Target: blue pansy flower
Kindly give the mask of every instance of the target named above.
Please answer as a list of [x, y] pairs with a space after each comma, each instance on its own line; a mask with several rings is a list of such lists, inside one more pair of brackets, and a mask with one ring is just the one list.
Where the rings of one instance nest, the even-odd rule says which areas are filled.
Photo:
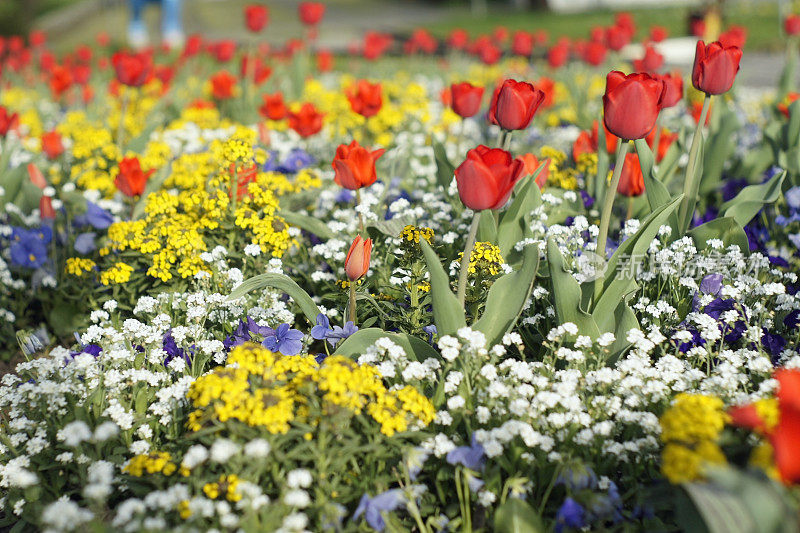
[[381, 515], [382, 512], [392, 512], [405, 503], [403, 492], [399, 489], [390, 489], [372, 498], [367, 494], [363, 495], [353, 516], [354, 522], [363, 514], [368, 525], [377, 531], [381, 532], [385, 529], [386, 525], [385, 521]]
[[446, 458], [447, 462], [454, 465], [459, 464], [473, 470], [481, 470], [484, 465], [486, 457], [484, 447], [478, 442], [474, 433], [473, 433], [470, 446], [463, 446], [455, 448], [448, 453]]
[[585, 509], [571, 497], [567, 497], [558, 511], [556, 517], [556, 526], [555, 531], [561, 533], [565, 528], [578, 529], [585, 527]]
[[598, 480], [596, 475], [592, 468], [588, 466], [580, 464], [576, 464], [566, 468], [559, 474], [556, 480], [556, 485], [563, 485], [567, 487], [572, 491], [588, 489], [593, 489], [597, 486]]
[[326, 338], [335, 348], [339, 341], [347, 339], [350, 336], [357, 332], [359, 328], [351, 321], [345, 323], [344, 328], [337, 326], [333, 326], [333, 331], [328, 334]]
[[110, 213], [93, 202], [87, 201], [87, 209], [86, 213], [75, 217], [74, 222], [77, 227], [89, 225], [96, 229], [107, 229], [113, 222], [113, 217]]
[[252, 339], [247, 323], [240, 319], [239, 323], [235, 331], [223, 341], [224, 348], [229, 351], [229, 350], [246, 342]]
[[265, 335], [262, 345], [272, 351], [281, 353], [288, 356], [296, 355], [300, 353], [302, 349], [302, 340], [304, 336], [299, 330], [291, 329], [289, 325], [284, 323], [278, 326], [278, 328]]
[[294, 148], [287, 156], [276, 168], [277, 171], [286, 174], [295, 173], [304, 168], [314, 163], [314, 160], [312, 156], [300, 148]]
[[80, 234], [76, 237], [74, 245], [74, 249], [79, 253], [83, 255], [90, 253], [96, 249], [95, 240], [96, 236], [96, 232], [86, 232]]
[[173, 360], [177, 358], [183, 358], [187, 365], [192, 363], [185, 350], [177, 346], [177, 344], [174, 338], [171, 334], [171, 329], [164, 334], [162, 346], [167, 355], [164, 360], [164, 366], [166, 367]]
[[430, 325], [422, 328], [424, 333], [426, 333], [427, 337], [427, 341], [429, 344], [433, 344], [433, 340], [434, 336], [438, 333], [438, 331], [435, 325]]
[[317, 340], [322, 340], [326, 339], [328, 333], [333, 331], [330, 325], [330, 322], [327, 316], [320, 312], [316, 317], [316, 325], [312, 328], [310, 333], [312, 337]]
[[47, 260], [47, 245], [52, 238], [52, 231], [47, 225], [36, 229], [27, 229], [18, 227], [12, 228], [11, 243], [9, 251], [12, 264], [27, 268], [40, 268]]

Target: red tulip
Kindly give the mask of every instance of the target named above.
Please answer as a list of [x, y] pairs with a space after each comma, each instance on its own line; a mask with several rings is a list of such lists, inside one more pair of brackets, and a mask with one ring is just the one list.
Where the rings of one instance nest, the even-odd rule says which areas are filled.
[[615, 51], [619, 51], [630, 42], [631, 35], [625, 29], [618, 26], [611, 26], [606, 30], [605, 37], [605, 42], [609, 49]]
[[777, 105], [778, 110], [788, 119], [790, 116], [789, 106], [800, 97], [800, 93], [790, 92], [786, 96], [783, 102], [782, 102]]
[[[689, 111], [696, 124], [697, 122], [698, 124], [702, 113], [703, 101], [698, 101], [692, 103]], [[709, 109], [704, 123], [704, 127], [708, 125], [712, 114], [714, 105], [713, 106], [713, 102], [709, 107]]]
[[537, 185], [540, 189], [543, 189], [549, 177], [549, 169], [550, 159], [546, 158], [544, 161], [540, 161], [533, 153], [527, 153], [520, 157], [524, 163], [524, 176], [532, 176], [543, 162], [544, 166], [535, 181]]
[[509, 29], [503, 26], [497, 26], [494, 30], [492, 34], [493, 39], [498, 43], [503, 43], [507, 40], [509, 35]]
[[84, 85], [88, 83], [91, 75], [91, 66], [84, 64], [77, 64], [72, 67], [71, 71], [72, 77], [75, 83], [80, 85]]
[[654, 128], [645, 139], [647, 143], [655, 152], [657, 162], [659, 162], [665, 157], [666, 153], [673, 143], [678, 137], [678, 133], [673, 133], [663, 127], [659, 139], [658, 147], [654, 147], [656, 128]]
[[463, 50], [467, 45], [469, 41], [469, 35], [465, 30], [461, 29], [454, 29], [449, 35], [447, 39], [447, 43], [450, 48], [458, 50]]
[[212, 76], [210, 79], [213, 97], [218, 100], [226, 100], [233, 97], [237, 79], [234, 75], [226, 71], [221, 71]]
[[42, 151], [44, 152], [48, 159], [55, 159], [63, 153], [64, 149], [61, 137], [57, 131], [53, 130], [43, 135], [41, 141]]
[[137, 157], [129, 157], [121, 160], [118, 166], [118, 173], [114, 182], [119, 191], [129, 197], [139, 196], [144, 192], [146, 184], [150, 177], [155, 172], [155, 168], [145, 172], [141, 168], [140, 163]]
[[318, 51], [316, 59], [317, 61], [317, 67], [320, 72], [330, 72], [333, 68], [334, 57], [332, 52], [325, 49], [323, 49]]
[[529, 126], [538, 108], [546, 97], [541, 90], [535, 89], [533, 85], [527, 82], [518, 82], [512, 79], [506, 79], [497, 93], [497, 97], [493, 99], [489, 114], [489, 121], [508, 131], [525, 129]]
[[607, 53], [607, 47], [602, 43], [592, 41], [585, 46], [581, 55], [583, 60], [590, 65], [595, 66], [599, 66], [605, 61]]
[[32, 47], [39, 47], [45, 44], [46, 38], [46, 34], [39, 30], [35, 30], [30, 32], [29, 37], [29, 42]]
[[73, 83], [73, 78], [70, 69], [63, 66], [55, 66], [51, 73], [49, 81], [50, 88], [55, 99], [60, 99], [63, 94], [70, 89]]
[[340, 186], [350, 190], [356, 190], [373, 184], [376, 180], [375, 162], [383, 155], [386, 149], [379, 149], [371, 151], [359, 145], [354, 139], [349, 145], [342, 144], [337, 147], [336, 154], [332, 164], [335, 174], [334, 181]]
[[634, 197], [642, 195], [645, 190], [643, 175], [637, 153], [628, 153], [625, 158], [625, 163], [622, 170], [618, 187], [619, 194], [628, 197]]
[[501, 209], [508, 200], [516, 184], [525, 174], [525, 161], [521, 158], [513, 159], [509, 153], [501, 149], [492, 149], [482, 145], [469, 151], [466, 159], [455, 171], [458, 190], [461, 200], [466, 207], [476, 211], [487, 209]]
[[634, 22], [631, 14], [626, 12], [621, 12], [616, 15], [615, 20], [615, 26], [622, 29], [631, 37], [635, 34], [636, 30]]
[[27, 168], [28, 173], [31, 183], [43, 191], [47, 186], [47, 182], [42, 173], [40, 169], [33, 163], [28, 163]]
[[56, 214], [52, 202], [52, 198], [44, 195], [40, 197], [39, 205], [40, 217], [43, 220], [51, 220], [55, 219]]
[[262, 5], [250, 5], [245, 7], [244, 13], [246, 26], [248, 30], [254, 33], [260, 32], [265, 28], [269, 21], [269, 11], [267, 7]]
[[695, 18], [690, 23], [690, 27], [692, 35], [698, 38], [702, 39], [706, 32], [706, 24], [703, 18]]
[[604, 111], [604, 124], [611, 133], [625, 140], [631, 140], [645, 137], [654, 126], [661, 107], [665, 90], [664, 82], [644, 73], [634, 73], [627, 76], [618, 71], [612, 71], [607, 76], [607, 84], [605, 93], [603, 97]]
[[542, 77], [537, 80], [536, 85], [545, 95], [544, 99], [541, 105], [542, 108], [547, 108], [553, 105], [554, 101], [555, 91], [555, 82], [551, 79], [547, 77]]
[[218, 62], [223, 63], [230, 61], [235, 53], [236, 49], [236, 42], [232, 40], [223, 40], [209, 46], [209, 51], [215, 58]]
[[664, 62], [664, 57], [653, 46], [647, 45], [645, 47], [645, 52], [643, 58], [634, 61], [634, 69], [638, 71], [654, 72], [661, 68]]
[[720, 34], [718, 41], [724, 47], [734, 47], [743, 48], [747, 39], [747, 29], [741, 26], [732, 26], [727, 31]]
[[346, 92], [347, 99], [349, 100], [351, 108], [354, 112], [368, 118], [378, 113], [382, 106], [382, 87], [380, 83], [372, 84], [365, 80], [359, 80], [355, 85], [350, 87]]
[[800, 15], [790, 14], [785, 18], [784, 23], [784, 29], [787, 35], [793, 36], [800, 35]]
[[487, 42], [479, 48], [477, 52], [479, 58], [484, 65], [494, 65], [502, 58], [502, 50], [491, 42]]
[[665, 83], [665, 93], [662, 102], [662, 109], [672, 107], [678, 104], [683, 97], [683, 79], [679, 72], [672, 72], [674, 73], [660, 75], [657, 77]]
[[304, 25], [311, 26], [317, 25], [322, 19], [324, 15], [326, 7], [324, 3], [320, 2], [305, 1], [299, 3], [298, 10], [299, 18]]
[[393, 38], [391, 35], [379, 33], [374, 31], [369, 31], [364, 35], [363, 53], [364, 57], [369, 60], [375, 60], [382, 56], [393, 44]]
[[692, 74], [692, 83], [695, 88], [710, 95], [717, 95], [727, 92], [732, 86], [739, 69], [739, 65], [742, 55], [741, 49], [737, 47], [725, 47], [717, 41], [708, 45], [702, 41], [698, 41]]
[[653, 26], [650, 31], [650, 40], [657, 43], [663, 41], [668, 35], [668, 31], [665, 27], [661, 26]]
[[453, 111], [461, 117], [466, 118], [471, 117], [477, 114], [480, 108], [484, 90], [485, 88], [474, 86], [466, 81], [461, 83], [456, 83], [451, 85], [450, 92]]
[[585, 131], [581, 131], [574, 142], [572, 151], [573, 161], [577, 162], [582, 155], [597, 152], [597, 142], [593, 143], [589, 132]]
[[562, 66], [567, 62], [569, 55], [569, 47], [568, 43], [562, 41], [553, 46], [548, 50], [547, 57], [548, 64], [553, 68], [558, 68]]
[[513, 33], [512, 44], [512, 53], [521, 56], [528, 57], [532, 54], [534, 45], [534, 39], [531, 33], [523, 31], [517, 31]]
[[259, 111], [262, 116], [270, 120], [277, 121], [281, 120], [286, 117], [288, 111], [284, 101], [282, 93], [276, 92], [277, 93], [263, 95], [263, 105], [259, 107]]
[[364, 276], [369, 270], [372, 246], [372, 240], [368, 239], [364, 240], [359, 234], [354, 240], [347, 254], [345, 261], [345, 271], [349, 280], [353, 282]]
[[131, 53], [117, 52], [112, 57], [112, 61], [116, 74], [116, 78], [118, 82], [126, 86], [139, 87], [143, 85], [148, 81], [152, 67], [152, 59], [150, 55], [145, 53]]
[[324, 114], [320, 113], [312, 104], [307, 102], [303, 104], [297, 113], [289, 112], [288, 117], [288, 121], [289, 127], [298, 133], [301, 137], [306, 138], [319, 132], [322, 128]]
[[438, 42], [436, 40], [427, 30], [421, 28], [414, 31], [408, 41], [405, 43], [404, 48], [405, 53], [409, 55], [421, 52], [427, 54], [433, 54], [436, 50], [438, 46]]

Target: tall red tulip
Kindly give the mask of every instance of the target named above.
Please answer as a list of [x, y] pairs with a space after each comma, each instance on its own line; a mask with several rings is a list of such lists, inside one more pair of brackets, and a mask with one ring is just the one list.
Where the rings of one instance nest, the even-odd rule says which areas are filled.
[[0, 136], [5, 137], [9, 131], [14, 130], [18, 127], [19, 123], [19, 117], [17, 113], [9, 113], [6, 107], [0, 106]]
[[606, 30], [605, 41], [608, 48], [614, 51], [619, 51], [630, 42], [631, 35], [624, 28], [617, 26], [611, 26]]
[[245, 23], [248, 30], [254, 33], [259, 33], [265, 28], [269, 21], [269, 11], [267, 7], [263, 5], [250, 5], [245, 7], [244, 11], [245, 19]]
[[618, 193], [627, 197], [634, 197], [642, 195], [645, 190], [643, 176], [638, 155], [634, 153], [628, 153], [625, 157], [625, 163], [623, 167], [618, 186]]
[[354, 139], [349, 145], [342, 144], [337, 147], [336, 154], [332, 164], [335, 174], [334, 181], [340, 186], [350, 190], [356, 190], [373, 184], [376, 180], [375, 162], [383, 155], [386, 149], [379, 149], [371, 151], [359, 145]]
[[646, 45], [644, 56], [640, 59], [634, 61], [634, 69], [638, 71], [650, 72], [654, 72], [661, 68], [664, 62], [664, 56], [657, 51], [652, 45]]
[[604, 43], [592, 41], [585, 46], [581, 55], [583, 60], [588, 64], [594, 66], [599, 66], [605, 61], [607, 53], [607, 49]]
[[794, 14], [790, 14], [785, 18], [784, 23], [784, 29], [787, 35], [793, 36], [800, 35], [800, 15]]
[[698, 41], [692, 74], [692, 83], [695, 88], [710, 95], [722, 94], [728, 91], [732, 86], [739, 69], [739, 65], [742, 55], [741, 49], [737, 47], [726, 47], [717, 42], [707, 45], [702, 41]]
[[747, 38], [747, 28], [740, 26], [731, 26], [728, 30], [719, 35], [718, 41], [725, 47], [733, 47], [744, 48]]
[[678, 104], [683, 97], [683, 78], [678, 71], [667, 74], [660, 75], [657, 77], [665, 83], [665, 93], [662, 102], [662, 109], [672, 107]]
[[218, 100], [226, 100], [233, 97], [237, 79], [234, 75], [226, 71], [222, 71], [213, 75], [210, 80], [213, 97]]
[[558, 68], [562, 66], [567, 62], [569, 55], [569, 43], [562, 41], [552, 46], [548, 51], [547, 56], [548, 65], [553, 68]]
[[116, 186], [125, 196], [132, 197], [141, 195], [144, 192], [146, 184], [150, 177], [155, 172], [155, 168], [146, 172], [141, 169], [140, 163], [138, 157], [129, 157], [121, 160], [118, 166], [118, 173], [114, 182]]
[[666, 39], [668, 35], [668, 31], [665, 27], [656, 25], [656, 26], [651, 27], [649, 36], [650, 40], [657, 43], [661, 42]]
[[469, 36], [467, 32], [463, 29], [459, 28], [452, 30], [447, 39], [447, 45], [451, 48], [457, 50], [463, 50], [468, 44], [469, 40]]
[[288, 117], [288, 121], [289, 127], [299, 134], [302, 137], [306, 138], [319, 132], [322, 128], [324, 114], [319, 112], [311, 103], [307, 102], [303, 104], [298, 112], [289, 112]]
[[364, 240], [359, 234], [354, 240], [347, 254], [345, 261], [345, 271], [348, 278], [352, 283], [365, 275], [369, 270], [373, 240], [369, 239]]
[[382, 106], [382, 87], [380, 83], [373, 84], [365, 80], [360, 80], [353, 86], [349, 87], [346, 91], [346, 96], [353, 111], [367, 118], [373, 116], [379, 112]]
[[298, 14], [301, 21], [304, 25], [311, 26], [317, 25], [322, 19], [324, 15], [326, 7], [324, 3], [321, 2], [305, 1], [298, 4]]
[[501, 86], [496, 99], [493, 99], [489, 114], [490, 121], [508, 131], [525, 129], [529, 126], [538, 108], [544, 100], [545, 96], [543, 92], [527, 82], [518, 82], [512, 79], [506, 79]]
[[450, 88], [451, 104], [453, 111], [461, 117], [466, 118], [471, 117], [477, 114], [480, 108], [484, 90], [484, 88], [475, 86], [467, 82], [453, 83]]
[[139, 87], [148, 81], [153, 66], [150, 54], [144, 53], [133, 53], [117, 52], [112, 57], [112, 63], [114, 67], [117, 81], [125, 86]]
[[64, 151], [64, 148], [61, 137], [57, 131], [53, 130], [42, 135], [41, 142], [42, 152], [46, 155], [48, 159], [54, 159], [61, 155]]
[[603, 97], [605, 126], [613, 134], [625, 140], [643, 138], [653, 129], [661, 107], [665, 90], [665, 85], [662, 81], [644, 73], [637, 73], [626, 75], [618, 71], [612, 71], [607, 76], [606, 90]]
[[284, 119], [286, 116], [288, 111], [281, 92], [275, 92], [277, 93], [263, 95], [263, 105], [259, 107], [259, 113], [264, 117], [270, 120], [276, 121]]
[[41, 219], [46, 220], [51, 220], [55, 219], [56, 214], [52, 202], [52, 198], [48, 196], [40, 196], [39, 207], [40, 215]]
[[525, 161], [521, 158], [514, 159], [509, 153], [501, 149], [492, 149], [481, 145], [474, 149], [468, 151], [466, 160], [455, 170], [455, 174], [459, 195], [464, 205], [475, 211], [487, 209], [500, 209], [508, 200], [516, 184], [525, 174]]
[[528, 57], [532, 54], [534, 45], [534, 38], [532, 34], [519, 30], [514, 32], [513, 36], [511, 49], [513, 54], [525, 57]]

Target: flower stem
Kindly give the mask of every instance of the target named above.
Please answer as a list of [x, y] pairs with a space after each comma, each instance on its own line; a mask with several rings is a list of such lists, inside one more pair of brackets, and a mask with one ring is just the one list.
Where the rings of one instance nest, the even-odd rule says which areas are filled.
[[605, 259], [606, 244], [613, 207], [614, 202], [623, 167], [625, 162], [625, 158], [628, 148], [628, 141], [624, 140], [618, 146], [614, 170], [611, 181], [605, 195], [599, 230], [596, 252], [602, 259]]
[[655, 131], [653, 144], [652, 149], [654, 157], [654, 163], [657, 163], [661, 133], [661, 127], [659, 121], [660, 116], [657, 116], [655, 124]]
[[351, 281], [349, 287], [349, 317], [355, 326], [356, 324], [356, 300], [355, 281]]
[[696, 175], [696, 166], [699, 147], [703, 129], [709, 109], [712, 96], [706, 93], [704, 100], [702, 111], [693, 137], [690, 149], [684, 184], [684, 196], [679, 209], [679, 215], [678, 219], [681, 226], [678, 237], [684, 234], [689, 227], [699, 191], [700, 180]]
[[463, 308], [465, 301], [465, 296], [471, 253], [474, 246], [481, 215], [481, 211], [475, 211], [473, 215], [473, 219], [471, 223], [460, 265], [457, 295], [457, 299]]
[[361, 235], [366, 235], [365, 231], [365, 227], [363, 215], [360, 209], [359, 209], [362, 204], [361, 194], [360, 193], [360, 189], [355, 189], [356, 201], [356, 210], [358, 214], [360, 231]]

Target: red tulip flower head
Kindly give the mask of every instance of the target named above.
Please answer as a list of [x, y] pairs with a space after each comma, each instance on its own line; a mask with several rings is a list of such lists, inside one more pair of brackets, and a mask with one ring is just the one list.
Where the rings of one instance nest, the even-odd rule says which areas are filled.
[[467, 82], [458, 83], [452, 84], [450, 88], [451, 106], [454, 112], [463, 118], [471, 117], [477, 114], [480, 108], [484, 90], [484, 88], [475, 86]]
[[146, 184], [150, 177], [155, 172], [155, 168], [145, 172], [141, 168], [140, 163], [137, 157], [129, 157], [121, 160], [118, 166], [119, 170], [114, 182], [119, 191], [126, 196], [131, 197], [139, 196], [144, 192]]
[[365, 80], [359, 80], [355, 85], [349, 88], [346, 92], [347, 98], [353, 111], [367, 118], [373, 116], [379, 112], [382, 106], [382, 87], [380, 83], [373, 84]]
[[262, 5], [250, 5], [245, 7], [244, 13], [246, 26], [248, 30], [254, 33], [259, 33], [265, 28], [269, 21], [269, 11], [267, 7]]
[[301, 21], [304, 25], [311, 26], [317, 25], [323, 18], [326, 8], [325, 4], [321, 2], [305, 1], [298, 4], [298, 14]]
[[146, 83], [149, 78], [152, 68], [152, 59], [150, 55], [145, 53], [131, 53], [117, 52], [112, 57], [112, 63], [114, 67], [117, 81], [125, 86], [139, 87]]
[[259, 109], [260, 114], [264, 117], [270, 120], [277, 121], [281, 120], [286, 117], [288, 111], [284, 101], [282, 93], [276, 92], [277, 93], [263, 95], [263, 104]]
[[503, 82], [491, 106], [489, 117], [491, 122], [508, 131], [525, 129], [529, 126], [537, 110], [545, 98], [543, 91], [535, 89], [533, 85], [527, 82], [518, 82], [512, 79], [508, 79]]
[[39, 207], [40, 215], [41, 219], [46, 220], [51, 220], [55, 219], [56, 214], [52, 202], [52, 198], [48, 196], [40, 196]]
[[548, 50], [547, 57], [548, 64], [553, 68], [558, 68], [564, 65], [567, 61], [569, 57], [569, 44], [563, 41], [554, 45]]
[[514, 32], [512, 39], [512, 52], [516, 55], [528, 57], [532, 54], [534, 46], [534, 38], [532, 34], [521, 30]]
[[619, 194], [628, 197], [634, 197], [642, 195], [645, 190], [643, 175], [639, 160], [638, 155], [634, 153], [628, 153], [625, 158], [625, 163], [622, 170], [618, 187]]
[[645, 73], [637, 73], [626, 75], [618, 71], [612, 71], [607, 76], [606, 90], [603, 97], [605, 126], [611, 133], [625, 140], [631, 140], [645, 137], [653, 128], [661, 108], [665, 90], [664, 82]]
[[638, 71], [650, 72], [654, 72], [661, 68], [664, 62], [664, 58], [662, 54], [657, 51], [653, 46], [647, 45], [646, 44], [644, 56], [640, 59], [634, 61], [634, 69]]
[[743, 53], [739, 47], [726, 47], [717, 42], [707, 45], [702, 41], [698, 41], [692, 74], [692, 83], [695, 88], [709, 95], [716, 95], [725, 93], [731, 88], [739, 69], [739, 64]]
[[345, 261], [345, 271], [349, 280], [353, 282], [364, 276], [369, 270], [372, 246], [372, 240], [368, 239], [364, 240], [359, 234], [354, 240], [347, 254]]
[[790, 14], [785, 18], [784, 23], [784, 29], [787, 35], [791, 36], [800, 35], [800, 15]]
[[665, 27], [661, 26], [652, 26], [650, 32], [650, 37], [649, 35], [650, 40], [657, 43], [665, 40], [668, 35], [668, 31]]
[[48, 159], [54, 159], [61, 155], [64, 151], [64, 148], [61, 137], [57, 131], [53, 130], [43, 135], [41, 139], [41, 143], [42, 151], [44, 152]]
[[226, 71], [221, 71], [211, 77], [210, 80], [213, 97], [218, 100], [226, 100], [233, 97], [237, 79], [234, 75]]
[[594, 66], [599, 66], [605, 61], [607, 53], [607, 48], [603, 43], [593, 41], [588, 43], [583, 50], [582, 57], [587, 64]]
[[657, 76], [665, 83], [665, 93], [662, 102], [662, 109], [672, 107], [678, 104], [683, 97], [683, 78], [679, 72], [673, 72], [673, 73]]
[[341, 144], [337, 147], [336, 154], [332, 164], [335, 174], [334, 180], [339, 186], [351, 190], [356, 190], [373, 184], [376, 180], [375, 162], [382, 156], [385, 150], [381, 149], [371, 151], [361, 146], [354, 140], [348, 145]]
[[747, 29], [741, 26], [731, 26], [728, 30], [719, 35], [718, 41], [724, 47], [733, 47], [744, 48], [747, 38]]
[[487, 209], [500, 209], [508, 200], [516, 184], [525, 174], [525, 161], [521, 158], [513, 159], [509, 153], [501, 149], [492, 149], [480, 144], [477, 148], [468, 151], [466, 160], [455, 170], [455, 175], [460, 198], [465, 206], [475, 211]]
[[324, 114], [319, 112], [311, 103], [307, 102], [303, 104], [298, 112], [289, 112], [288, 117], [288, 121], [289, 127], [299, 134], [301, 137], [306, 138], [319, 132], [322, 128]]

